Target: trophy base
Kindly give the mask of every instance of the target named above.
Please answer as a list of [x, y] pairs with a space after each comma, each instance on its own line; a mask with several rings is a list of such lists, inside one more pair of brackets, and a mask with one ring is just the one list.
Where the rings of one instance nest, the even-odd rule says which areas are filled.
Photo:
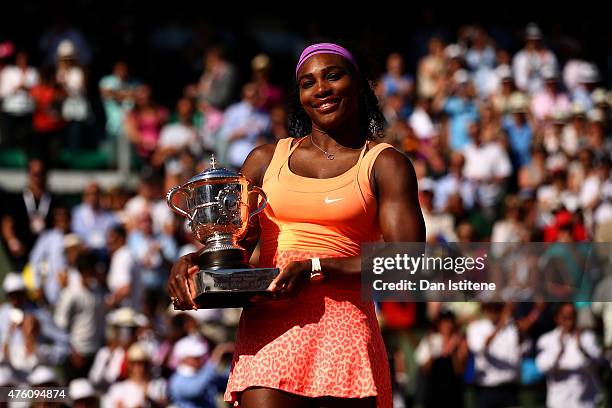
[[209, 269], [201, 270], [193, 276], [193, 282], [195, 283], [196, 295], [195, 301], [199, 309], [242, 307], [249, 304], [254, 296], [269, 296], [267, 289], [269, 285], [280, 272], [278, 268], [252, 268], [216, 269]]

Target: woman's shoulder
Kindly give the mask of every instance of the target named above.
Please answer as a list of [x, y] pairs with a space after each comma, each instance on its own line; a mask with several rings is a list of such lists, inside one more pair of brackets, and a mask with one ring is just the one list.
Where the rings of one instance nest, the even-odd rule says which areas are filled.
[[277, 147], [289, 143], [294, 138], [289, 138], [285, 139], [281, 139], [271, 143], [263, 144], [253, 149], [246, 158], [241, 170], [242, 174], [255, 182], [260, 186], [263, 181], [263, 177], [274, 156]]

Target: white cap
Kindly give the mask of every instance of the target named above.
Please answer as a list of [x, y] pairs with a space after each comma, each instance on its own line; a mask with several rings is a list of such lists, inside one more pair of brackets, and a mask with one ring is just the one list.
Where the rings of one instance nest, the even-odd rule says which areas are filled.
[[495, 68], [495, 73], [499, 80], [501, 81], [509, 79], [512, 79], [512, 71], [509, 65], [505, 64], [502, 64]]
[[62, 41], [58, 44], [57, 51], [56, 50], [58, 58], [68, 58], [75, 57], [76, 55], [76, 49], [72, 41], [66, 39]]
[[599, 75], [599, 71], [596, 65], [592, 63], [586, 63], [581, 66], [579, 74], [579, 81], [582, 83], [594, 83], [599, 82], [600, 78]]
[[596, 88], [591, 94], [591, 98], [592, 100], [595, 105], [606, 104], [608, 103], [606, 90], [603, 88]]
[[9, 272], [5, 277], [3, 284], [3, 289], [5, 293], [10, 293], [15, 292], [22, 291], [26, 290], [26, 288], [23, 278], [21, 274], [16, 272]]
[[72, 233], [64, 236], [63, 243], [64, 248], [70, 248], [72, 247], [81, 245], [81, 240], [79, 236], [76, 234]]
[[509, 101], [509, 107], [511, 112], [518, 113], [523, 113], [527, 111], [529, 104], [529, 100], [527, 96], [523, 93], [519, 92], [515, 92], [510, 96]]
[[584, 116], [586, 113], [585, 107], [579, 102], [574, 102], [572, 105], [571, 112], [573, 116]]
[[565, 123], [567, 119], [567, 114], [562, 110], [558, 109], [554, 109], [550, 115], [550, 119], [551, 119], [553, 124], [565, 124]]
[[15, 377], [12, 369], [8, 366], [4, 365], [0, 366], [0, 387], [3, 387], [11, 385], [16, 385], [18, 382]]
[[454, 73], [453, 78], [456, 84], [460, 85], [468, 83], [471, 80], [467, 71], [463, 69], [459, 69]]
[[174, 346], [173, 353], [176, 358], [180, 361], [184, 359], [189, 357], [198, 358], [203, 356], [207, 353], [208, 349], [206, 345], [200, 340], [194, 336], [186, 336], [178, 341]]
[[27, 378], [29, 385], [39, 385], [51, 383], [58, 383], [58, 379], [54, 371], [50, 367], [44, 366], [37, 366], [34, 370]]
[[546, 80], [554, 80], [558, 79], [558, 76], [555, 67], [550, 65], [544, 65], [541, 69], [541, 74], [543, 79]]
[[73, 401], [94, 397], [96, 396], [95, 390], [89, 380], [85, 378], [79, 378], [70, 382], [69, 387], [69, 398]]
[[127, 356], [129, 362], [149, 361], [149, 356], [148, 354], [142, 346], [137, 343], [135, 343], [128, 349]]
[[142, 327], [147, 325], [148, 321], [147, 317], [142, 314], [138, 313], [133, 309], [128, 307], [124, 307], [111, 312], [107, 317], [107, 322], [110, 324], [122, 327]]
[[587, 115], [588, 120], [591, 122], [601, 122], [601, 123], [605, 122], [605, 116], [603, 111], [599, 109], [595, 108], [595, 109], [590, 110]]
[[542, 39], [542, 34], [540, 29], [536, 23], [531, 23], [527, 25], [525, 33], [526, 33], [526, 39], [531, 40], [537, 40]]
[[462, 47], [458, 44], [449, 44], [445, 49], [445, 54], [449, 59], [458, 58], [462, 58], [463, 56], [463, 51]]

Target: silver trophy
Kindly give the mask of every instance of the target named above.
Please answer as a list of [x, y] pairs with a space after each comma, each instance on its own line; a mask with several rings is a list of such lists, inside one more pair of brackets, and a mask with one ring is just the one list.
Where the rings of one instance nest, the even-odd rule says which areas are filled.
[[[181, 186], [173, 187], [167, 194], [166, 199], [169, 206], [176, 213], [188, 219], [191, 228], [197, 240], [204, 244], [204, 248], [199, 252], [199, 262], [200, 271], [193, 275], [190, 283], [195, 288], [196, 296], [195, 301], [199, 308], [241, 307], [247, 304], [258, 295], [267, 295], [266, 289], [279, 272], [279, 268], [256, 268], [249, 264], [247, 251], [238, 244], [246, 233], [250, 219], [263, 210], [267, 204], [266, 194], [258, 187], [250, 185], [247, 179], [239, 173], [223, 168], [218, 168], [213, 155], [209, 168], [195, 176]], [[248, 199], [250, 194], [259, 194], [262, 198], [262, 204], [254, 211], [249, 213]], [[176, 194], [184, 196], [187, 209], [181, 208], [173, 201]]]

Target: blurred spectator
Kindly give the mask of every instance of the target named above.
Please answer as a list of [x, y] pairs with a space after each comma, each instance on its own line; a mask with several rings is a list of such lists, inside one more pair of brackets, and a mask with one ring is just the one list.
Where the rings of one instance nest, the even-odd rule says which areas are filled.
[[138, 272], [144, 292], [145, 302], [147, 315], [151, 316], [155, 316], [155, 308], [158, 303], [160, 298], [164, 296], [163, 290], [166, 276], [169, 270], [169, 265], [177, 259], [177, 246], [172, 236], [161, 234], [155, 234], [153, 230], [151, 215], [149, 212], [144, 212], [139, 215], [137, 224], [128, 237], [127, 243], [135, 264], [134, 266]]
[[86, 140], [85, 137], [91, 137], [91, 134], [85, 133], [85, 125], [91, 114], [91, 108], [86, 97], [86, 80], [84, 70], [78, 65], [77, 58], [77, 51], [73, 43], [68, 40], [64, 40], [59, 45], [57, 50], [58, 56], [56, 75], [58, 85], [62, 87], [66, 95], [62, 105], [62, 116], [67, 124], [66, 137], [64, 143], [65, 146], [71, 149], [80, 149], [86, 147], [97, 147], [97, 141], [93, 140]]
[[184, 150], [188, 150], [192, 153], [197, 156], [201, 154], [201, 145], [193, 119], [195, 108], [191, 99], [185, 98], [180, 98], [176, 105], [176, 109], [178, 122], [167, 124], [162, 128], [156, 149], [151, 160], [154, 167], [160, 167], [164, 165], [166, 172], [180, 172], [180, 163], [178, 160], [179, 153]]
[[217, 147], [220, 141], [219, 140], [218, 133], [222, 125], [224, 112], [214, 107], [203, 99], [198, 100], [198, 108], [201, 113], [203, 118], [202, 125], [198, 132], [201, 140], [200, 142], [204, 150], [209, 153], [213, 153], [217, 151]]
[[393, 52], [387, 57], [386, 68], [386, 73], [381, 77], [380, 81], [382, 88], [382, 94], [380, 95], [384, 101], [387, 96], [394, 95], [399, 95], [403, 101], [407, 101], [412, 96], [414, 89], [414, 80], [410, 75], [405, 72], [405, 65], [403, 57], [399, 52]]
[[561, 147], [564, 152], [571, 157], [575, 156], [580, 148], [582, 143], [586, 140], [586, 133], [587, 129], [586, 124], [586, 111], [583, 105], [579, 103], [574, 103], [571, 112], [571, 120], [563, 128], [561, 135]]
[[438, 131], [435, 126], [431, 118], [431, 99], [421, 99], [416, 101], [414, 110], [408, 119], [408, 123], [413, 130], [418, 139], [423, 140], [427, 140], [438, 135]]
[[511, 305], [501, 303], [489, 303], [484, 305], [485, 316], [479, 320], [468, 324], [466, 333], [469, 349], [474, 354], [475, 364], [475, 383], [477, 387], [476, 398], [477, 407], [487, 408], [518, 407], [518, 388], [520, 360], [519, 335], [518, 328], [511, 318]]
[[573, 305], [569, 303], [561, 303], [555, 318], [557, 328], [541, 336], [537, 344], [538, 353], [536, 361], [538, 369], [546, 375], [547, 381], [547, 406], [552, 408], [563, 407], [595, 407], [601, 399], [601, 394], [599, 382], [593, 370], [601, 363], [601, 350], [593, 333], [587, 330], [582, 330], [576, 327], [576, 311]]
[[520, 168], [518, 174], [518, 186], [521, 192], [527, 194], [533, 194], [538, 186], [543, 184], [547, 175], [546, 162], [546, 153], [540, 148], [536, 147], [531, 150], [531, 161]]
[[73, 208], [72, 215], [72, 231], [79, 236], [87, 248], [94, 251], [99, 258], [104, 259], [106, 252], [106, 239], [109, 229], [119, 221], [112, 213], [101, 207], [101, 187], [95, 182], [90, 182], [85, 187], [83, 192], [82, 203]]
[[522, 221], [520, 204], [516, 196], [506, 196], [504, 203], [504, 218], [495, 222], [492, 232], [491, 241], [500, 243], [507, 242], [520, 242], [522, 235]]
[[220, 46], [214, 46], [208, 49], [204, 57], [204, 62], [205, 66], [204, 71], [197, 86], [197, 96], [218, 109], [225, 109], [231, 102], [237, 81], [236, 76], [236, 70], [233, 64], [226, 60], [224, 53], [224, 49]]
[[543, 37], [540, 29], [535, 23], [531, 23], [526, 27], [525, 34], [525, 47], [518, 52], [513, 58], [512, 63], [515, 81], [518, 88], [530, 94], [533, 94], [541, 90], [544, 82], [543, 73], [544, 68], [552, 69], [554, 73], [558, 71], [558, 64], [555, 55], [543, 45]]
[[559, 80], [557, 72], [548, 66], [542, 69], [542, 77], [544, 81], [543, 89], [535, 93], [531, 102], [531, 110], [535, 119], [541, 122], [550, 117], [554, 112], [558, 112], [562, 114], [569, 114], [571, 107], [570, 100], [566, 93], [559, 88]]
[[467, 51], [465, 57], [466, 66], [471, 71], [474, 82], [480, 96], [486, 97], [491, 91], [495, 85], [496, 79], [496, 75], [494, 70], [496, 63], [496, 54], [493, 46], [485, 31], [480, 27], [473, 27], [470, 31], [471, 46]]
[[156, 234], [162, 234], [173, 235], [175, 226], [174, 216], [167, 204], [165, 199], [161, 199], [159, 180], [155, 176], [147, 174], [141, 178], [138, 189], [138, 194], [127, 201], [124, 207], [124, 214], [127, 219], [127, 226], [130, 231], [136, 225], [139, 215], [144, 212], [148, 212], [152, 215], [153, 223], [153, 229]]
[[471, 122], [469, 125], [469, 134], [472, 142], [467, 145], [463, 151], [465, 162], [463, 169], [463, 177], [473, 183], [476, 189], [476, 198], [475, 202], [480, 205], [489, 220], [493, 219], [496, 207], [500, 201], [506, 184], [507, 178], [511, 175], [512, 169], [510, 161], [508, 156], [497, 141], [490, 141], [486, 142], [482, 140], [481, 128], [479, 122]]
[[56, 325], [70, 334], [71, 353], [66, 365], [66, 379], [69, 380], [87, 375], [93, 362], [96, 351], [102, 347], [104, 342], [104, 302], [101, 284], [94, 268], [94, 259], [89, 253], [81, 253], [77, 260], [77, 267], [80, 276], [77, 280], [62, 290], [56, 306], [54, 316]]
[[219, 344], [213, 351], [204, 364], [203, 359], [207, 350], [200, 342], [191, 337], [185, 337], [177, 342], [175, 346], [175, 353], [180, 363], [176, 371], [170, 378], [168, 391], [172, 402], [179, 408], [213, 408], [217, 406], [215, 395], [224, 390], [227, 383], [228, 373], [220, 374], [216, 372], [224, 354], [233, 352], [233, 344], [229, 343]]
[[571, 98], [573, 103], [578, 104], [586, 111], [591, 110], [594, 106], [593, 102], [591, 98], [591, 94], [600, 80], [599, 71], [596, 65], [592, 63], [585, 63], [580, 66], [578, 77], [578, 84], [572, 89]]
[[166, 396], [166, 383], [162, 378], [156, 379], [151, 378], [150, 365], [150, 359], [142, 347], [137, 344], [133, 344], [129, 349], [127, 353], [128, 365], [128, 375], [126, 380], [113, 384], [109, 389], [104, 398], [104, 406], [115, 408], [136, 408], [146, 406], [160, 407], [165, 406]]
[[243, 87], [241, 102], [232, 105], [227, 108], [219, 136], [221, 145], [219, 151], [218, 150], [220, 163], [226, 163], [236, 168], [240, 168], [248, 154], [256, 147], [256, 143], [264, 132], [267, 131], [270, 123], [269, 115], [262, 110], [262, 99], [257, 87], [252, 82]]
[[490, 97], [493, 108], [499, 114], [505, 114], [509, 112], [509, 103], [511, 95], [515, 92], [515, 88], [511, 68], [507, 65], [499, 65], [495, 70], [497, 85], [491, 93]]
[[106, 133], [114, 143], [125, 134], [123, 128], [125, 114], [132, 108], [134, 97], [134, 89], [138, 83], [130, 77], [129, 67], [125, 61], [119, 60], [114, 63], [112, 73], [101, 78], [99, 85], [100, 94], [103, 104], [106, 117]]
[[464, 165], [464, 158], [461, 153], [456, 152], [452, 152], [450, 156], [450, 162], [448, 166], [448, 173], [437, 181], [435, 188], [434, 201], [434, 207], [436, 211], [446, 211], [448, 203], [449, 197], [454, 194], [459, 194], [466, 209], [470, 209], [474, 206], [475, 192], [472, 184], [463, 177], [462, 173]]
[[137, 342], [138, 330], [147, 325], [148, 321], [144, 315], [137, 313], [132, 308], [120, 308], [106, 315], [107, 328], [106, 337], [107, 344], [98, 350], [88, 376], [90, 380], [97, 388], [104, 389], [118, 380], [126, 378], [127, 374], [127, 352], [130, 347]]
[[77, 378], [69, 382], [68, 392], [68, 396], [74, 408], [99, 408], [99, 399], [90, 381], [85, 378]]
[[476, 104], [474, 87], [470, 80], [467, 72], [463, 70], [458, 70], [447, 85], [446, 89], [441, 89], [433, 104], [449, 116], [449, 146], [452, 150], [459, 151], [463, 149], [470, 141], [470, 136], [468, 132], [468, 124], [478, 119], [478, 109]]
[[66, 125], [62, 115], [62, 106], [66, 96], [66, 92], [57, 82], [55, 73], [51, 67], [43, 67], [40, 72], [40, 82], [30, 90], [35, 104], [35, 110], [33, 116], [33, 128], [34, 134], [27, 149], [44, 158], [52, 164], [57, 163], [59, 146], [63, 142], [65, 135], [63, 131]]
[[114, 308], [119, 306], [132, 308], [137, 311], [141, 310], [143, 306], [142, 278], [140, 273], [138, 272], [135, 260], [127, 244], [127, 234], [125, 228], [119, 224], [111, 228], [107, 234], [108, 250], [111, 257], [107, 278], [107, 283], [110, 293], [106, 300], [106, 304], [109, 309]]
[[270, 82], [270, 78], [271, 62], [269, 57], [265, 54], [257, 54], [251, 61], [252, 81], [258, 89], [258, 92], [262, 99], [262, 106], [266, 111], [270, 111], [275, 106], [280, 105], [283, 101], [284, 93], [282, 89]]
[[286, 108], [282, 105], [276, 105], [270, 109], [269, 116], [270, 114], [270, 125], [268, 131], [264, 134], [262, 142], [273, 143], [283, 138], [290, 137], [288, 129], [288, 116]]
[[530, 115], [528, 109], [528, 100], [525, 95], [517, 92], [513, 94], [510, 100], [510, 110], [511, 114], [504, 119], [503, 123], [503, 127], [507, 134], [510, 151], [510, 157], [515, 171], [531, 161], [530, 150], [532, 145], [533, 133], [533, 127], [530, 121]]
[[22, 193], [15, 196], [7, 203], [6, 211], [2, 218], [2, 236], [8, 246], [10, 258], [16, 268], [22, 268], [26, 262], [30, 251], [39, 235], [50, 223], [54, 201], [51, 195], [47, 190], [47, 170], [45, 165], [40, 159], [33, 159], [28, 162], [28, 181]]
[[71, 25], [64, 14], [58, 11], [54, 19], [53, 25], [48, 28], [42, 35], [39, 43], [39, 47], [44, 54], [46, 64], [51, 64], [56, 62], [57, 55], [57, 51], [61, 43], [65, 41], [70, 41], [78, 52], [79, 62], [85, 65], [91, 63], [92, 52], [88, 42], [84, 35], [80, 29]]
[[429, 41], [428, 47], [429, 53], [420, 60], [418, 66], [417, 83], [418, 89], [417, 87], [418, 96], [422, 98], [432, 98], [437, 93], [440, 86], [440, 80], [443, 78], [445, 61], [444, 60], [444, 44], [441, 38], [437, 37], [432, 37]]
[[2, 122], [4, 125], [2, 132], [6, 140], [0, 140], [3, 145], [26, 146], [30, 141], [32, 129], [32, 114], [34, 110], [34, 101], [30, 94], [31, 89], [38, 83], [38, 74], [35, 68], [28, 65], [28, 55], [26, 51], [21, 50], [16, 53], [14, 65], [9, 65], [3, 68], [0, 72], [0, 101], [2, 101]]
[[[463, 407], [463, 373], [465, 369], [468, 355], [468, 350], [466, 341], [460, 333], [456, 324], [454, 315], [450, 312], [442, 312], [434, 323], [434, 330], [422, 338], [415, 352], [415, 358], [425, 378], [424, 407]], [[440, 384], [444, 384], [444, 392], [440, 392], [439, 388]]]
[[435, 199], [434, 190], [434, 182], [424, 178], [419, 185], [419, 200], [422, 210], [427, 232], [426, 240], [431, 243], [440, 242], [456, 242], [456, 236], [454, 232], [454, 220], [451, 214], [443, 212], [434, 212], [433, 203]]
[[64, 250], [65, 238], [70, 232], [70, 214], [67, 208], [62, 207], [58, 207], [53, 210], [53, 228], [42, 233], [37, 240], [30, 254], [29, 263], [33, 270], [34, 278], [34, 286], [38, 289], [43, 304], [54, 305], [58, 299], [61, 287], [60, 280], [60, 274], [66, 270], [67, 266]]
[[160, 134], [161, 129], [169, 117], [166, 109], [157, 105], [152, 99], [151, 94], [151, 86], [142, 84], [136, 87], [134, 95], [134, 107], [129, 111], [125, 117], [124, 125], [125, 133], [134, 147], [137, 154], [144, 163], [148, 163], [156, 148]]

